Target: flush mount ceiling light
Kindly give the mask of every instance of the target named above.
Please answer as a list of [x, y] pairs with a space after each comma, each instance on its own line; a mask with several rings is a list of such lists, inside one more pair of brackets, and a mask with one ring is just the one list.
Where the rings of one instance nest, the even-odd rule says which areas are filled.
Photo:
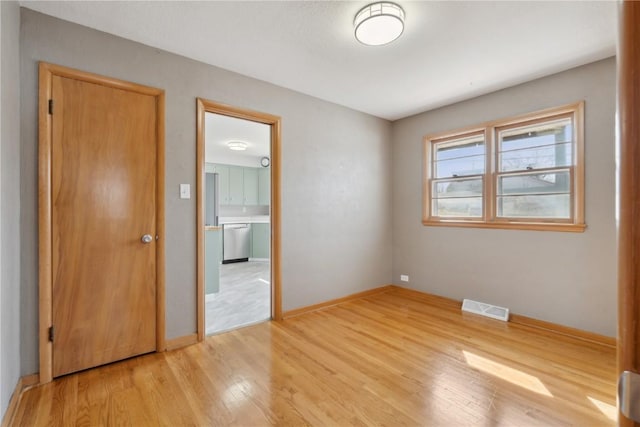
[[242, 151], [246, 150], [248, 146], [247, 143], [240, 141], [231, 141], [227, 143], [228, 148], [235, 151]]
[[389, 2], [380, 2], [370, 4], [361, 9], [356, 15], [354, 20], [355, 36], [357, 40], [366, 45], [370, 45], [375, 46], [387, 44], [397, 39], [403, 33], [405, 15], [404, 11], [399, 5]]

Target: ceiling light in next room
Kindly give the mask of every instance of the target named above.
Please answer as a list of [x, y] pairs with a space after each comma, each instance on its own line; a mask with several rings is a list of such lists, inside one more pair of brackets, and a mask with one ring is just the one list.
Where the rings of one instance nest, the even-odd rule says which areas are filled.
[[356, 15], [354, 21], [356, 39], [366, 45], [370, 45], [375, 46], [387, 44], [397, 39], [403, 33], [405, 15], [404, 11], [399, 5], [389, 2], [379, 2], [370, 4], [361, 9]]
[[228, 148], [235, 151], [242, 151], [246, 150], [248, 146], [247, 143], [240, 141], [231, 141], [227, 143]]

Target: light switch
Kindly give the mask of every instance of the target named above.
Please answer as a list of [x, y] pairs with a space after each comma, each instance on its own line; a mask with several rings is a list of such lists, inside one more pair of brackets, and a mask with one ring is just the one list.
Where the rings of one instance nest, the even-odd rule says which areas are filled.
[[190, 184], [180, 184], [180, 198], [183, 199], [190, 199]]

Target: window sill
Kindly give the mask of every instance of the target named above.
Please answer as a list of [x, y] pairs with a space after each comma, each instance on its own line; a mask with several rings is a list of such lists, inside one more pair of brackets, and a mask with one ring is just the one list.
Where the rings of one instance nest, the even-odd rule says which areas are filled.
[[514, 229], [521, 230], [544, 231], [569, 232], [585, 232], [586, 224], [551, 223], [535, 222], [485, 222], [467, 221], [445, 220], [423, 220], [422, 223], [426, 226], [453, 227], [479, 228], [498, 229]]

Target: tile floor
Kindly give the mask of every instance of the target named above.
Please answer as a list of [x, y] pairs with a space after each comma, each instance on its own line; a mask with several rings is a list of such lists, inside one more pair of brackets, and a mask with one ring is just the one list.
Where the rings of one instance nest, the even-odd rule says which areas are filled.
[[219, 333], [256, 323], [269, 319], [271, 306], [270, 265], [269, 261], [251, 261], [220, 265], [220, 291], [215, 294], [206, 295], [206, 305], [205, 318], [207, 335]]

